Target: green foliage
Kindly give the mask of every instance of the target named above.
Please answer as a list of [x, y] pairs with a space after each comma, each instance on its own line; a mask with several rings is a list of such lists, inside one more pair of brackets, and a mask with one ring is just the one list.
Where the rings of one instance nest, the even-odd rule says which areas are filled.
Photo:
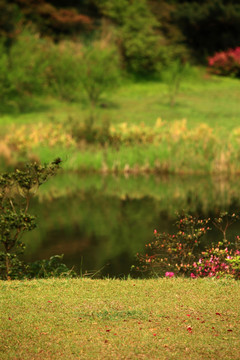
[[121, 30], [121, 37], [123, 53], [127, 66], [128, 70], [135, 73], [144, 74], [154, 73], [157, 69], [157, 65], [161, 58], [161, 37], [157, 34], [155, 29], [158, 24], [156, 20], [150, 11], [145, 0], [133, 1], [125, 10], [123, 24]]
[[29, 264], [27, 268], [27, 277], [30, 278], [40, 278], [61, 277], [76, 277], [76, 273], [72, 270], [74, 269], [69, 269], [66, 265], [62, 263], [63, 258], [63, 254], [61, 255], [57, 255], [50, 257], [50, 259], [39, 260]]
[[226, 263], [227, 263], [234, 274], [235, 276], [235, 278], [239, 279], [240, 277], [240, 257], [239, 252], [237, 253], [235, 253], [234, 256], [228, 256], [230, 257], [226, 259], [226, 256], [225, 259]]
[[162, 51], [161, 47], [162, 43], [162, 38], [157, 32], [158, 22], [151, 12], [146, 0], [135, 0], [131, 1], [127, 0], [115, 1], [103, 0], [105, 1], [95, 1], [103, 14], [112, 20], [117, 26], [118, 35], [117, 36], [127, 70], [136, 74], [147, 75], [154, 73], [158, 68], [159, 64], [162, 60]]
[[118, 24], [122, 24], [124, 21], [126, 9], [128, 8], [130, 3], [129, 0], [94, 0], [94, 2], [99, 9], [102, 14], [107, 17], [111, 19]]
[[102, 94], [106, 92], [115, 88], [119, 84], [120, 80], [120, 66], [118, 53], [116, 48], [112, 47], [99, 43], [95, 43], [89, 46], [85, 46], [82, 50], [82, 54], [80, 66], [81, 71], [79, 75], [79, 79], [81, 83], [89, 101], [92, 107], [96, 106]]
[[49, 63], [45, 74], [47, 86], [47, 91], [54, 96], [56, 96], [63, 100], [71, 101], [79, 99], [80, 87], [81, 63], [81, 46], [79, 43], [69, 42], [64, 41], [58, 44], [49, 43], [49, 48], [46, 55]]
[[13, 84], [16, 91], [20, 96], [25, 94], [40, 93], [43, 91], [45, 78], [44, 74], [47, 64], [44, 58], [43, 53], [44, 47], [46, 44], [40, 40], [37, 34], [32, 34], [26, 31], [21, 33], [17, 40], [11, 48], [9, 56], [9, 70], [10, 68], [9, 77], [10, 83]]
[[49, 177], [54, 175], [59, 167], [60, 159], [57, 159], [47, 166], [42, 166], [35, 163], [28, 165], [25, 170], [17, 170], [11, 173], [5, 173], [0, 176], [0, 207], [1, 211], [0, 220], [0, 244], [3, 250], [0, 254], [0, 268], [1, 272], [0, 274], [2, 278], [10, 279], [21, 275], [24, 268], [23, 263], [18, 259], [18, 255], [23, 253], [25, 247], [21, 239], [25, 232], [33, 230], [36, 226], [35, 216], [32, 216], [28, 213], [30, 200], [42, 184], [47, 181]]
[[38, 35], [35, 35], [28, 31], [23, 31], [18, 37], [11, 47], [8, 49], [3, 45], [3, 41], [0, 45], [1, 54], [0, 67], [0, 94], [2, 99], [1, 108], [14, 108], [21, 110], [31, 107], [30, 100], [32, 95], [41, 94], [43, 93], [45, 86], [45, 72], [48, 64], [44, 52], [45, 42], [39, 39]]
[[103, 22], [112, 25], [111, 34], [118, 33], [117, 45], [123, 54], [126, 66], [129, 71], [146, 75], [150, 72], [155, 72], [157, 68], [164, 60], [166, 48], [169, 46], [182, 52], [188, 52], [185, 47], [188, 46], [193, 52], [197, 61], [205, 61], [206, 56], [218, 51], [238, 46], [240, 30], [240, 6], [237, 1], [223, 0], [204, 0], [200, 2], [185, 0], [170, 1], [162, 0], [98, 0], [70, 1], [42, 0], [38, 2], [27, 0], [22, 1], [16, 0], [12, 1], [0, 0], [0, 7], [1, 16], [0, 25], [0, 34], [9, 46], [14, 42], [22, 26], [32, 24], [41, 37], [48, 37], [55, 42], [64, 39], [71, 39], [88, 38], [99, 32]]
[[8, 51], [2, 42], [0, 46], [2, 53], [0, 64], [0, 94], [2, 98], [1, 110], [12, 108], [19, 110], [25, 110], [32, 105], [30, 101], [32, 96], [41, 95], [45, 93], [53, 95], [68, 101], [79, 100], [81, 96], [81, 91], [84, 91], [91, 105], [95, 106], [104, 92], [117, 86], [120, 80], [120, 63], [117, 49], [111, 46], [98, 44], [94, 44], [83, 47], [80, 43], [74, 42], [62, 42], [58, 44], [54, 44], [50, 41], [43, 40], [37, 35], [27, 31], [23, 31]]

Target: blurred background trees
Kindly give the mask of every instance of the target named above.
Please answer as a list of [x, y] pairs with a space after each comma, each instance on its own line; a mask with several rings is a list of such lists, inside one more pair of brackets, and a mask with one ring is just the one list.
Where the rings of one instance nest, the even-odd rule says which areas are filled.
[[[239, 46], [240, 28], [240, 5], [238, 0], [204, 0], [200, 2], [188, 0], [140, 0], [136, 1], [124, 0], [63, 0], [59, 1], [53, 0], [14, 0], [10, 2], [6, 0], [0, 0], [1, 17], [0, 24], [0, 36], [13, 39], [17, 37], [22, 28], [30, 23], [42, 37], [49, 37], [55, 41], [59, 41], [64, 38], [70, 38], [76, 40], [97, 36], [101, 28], [102, 21], [107, 19], [110, 25], [118, 31], [118, 40], [128, 65], [132, 63], [134, 56], [129, 49], [134, 53], [134, 49], [147, 52], [146, 57], [154, 57], [149, 52], [148, 45], [155, 49], [156, 43], [161, 44], [172, 43], [187, 46], [191, 51], [196, 60], [200, 60], [216, 52]], [[157, 58], [155, 53], [155, 62]]]
[[[26, 97], [43, 93], [56, 95], [63, 99], [71, 101], [78, 100], [81, 92], [85, 93], [92, 103], [97, 99], [90, 99], [88, 95], [99, 91], [99, 84], [103, 81], [105, 85], [101, 88], [100, 93], [109, 90], [109, 82], [116, 83], [117, 71], [140, 77], [156, 76], [161, 79], [161, 74], [177, 60], [183, 63], [207, 65], [209, 57], [214, 56], [218, 52], [225, 52], [238, 47], [240, 42], [240, 5], [238, 0], [204, 0], [200, 2], [181, 0], [70, 0], [11, 0], [0, 0], [0, 44], [2, 56], [0, 62], [0, 93], [3, 101], [11, 107], [13, 99], [17, 99], [17, 107], [21, 109], [27, 105]], [[110, 77], [99, 78], [101, 70], [96, 70], [107, 66]], [[240, 60], [234, 55], [232, 68], [239, 67]], [[238, 76], [239, 71], [230, 71], [230, 75]], [[100, 49], [95, 49], [98, 43], [106, 44]], [[92, 89], [92, 83], [98, 84], [98, 89]], [[219, 74], [229, 74], [224, 68]]]

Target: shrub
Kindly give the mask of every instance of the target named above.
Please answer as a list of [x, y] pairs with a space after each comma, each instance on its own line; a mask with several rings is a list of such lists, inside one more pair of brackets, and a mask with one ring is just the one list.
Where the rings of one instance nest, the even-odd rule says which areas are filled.
[[21, 278], [26, 271], [26, 266], [20, 261], [18, 256], [24, 252], [25, 246], [21, 239], [21, 238], [25, 232], [33, 230], [36, 226], [35, 216], [29, 215], [29, 207], [30, 201], [36, 192], [39, 186], [46, 182], [50, 176], [54, 175], [59, 167], [60, 159], [57, 159], [49, 165], [43, 166], [36, 164], [36, 163], [28, 165], [25, 170], [17, 170], [11, 173], [2, 174], [0, 177], [0, 206], [1, 210], [0, 219], [0, 244], [3, 251], [0, 252], [0, 277], [9, 280], [13, 278]]
[[196, 258], [198, 252], [197, 249], [200, 243], [200, 240], [205, 233], [209, 230], [208, 223], [210, 219], [202, 220], [187, 214], [186, 216], [182, 217], [179, 216], [179, 220], [175, 223], [178, 230], [176, 234], [159, 233], [154, 229], [154, 234], [155, 240], [152, 242], [146, 245], [146, 255], [136, 254], [140, 265], [137, 270], [139, 270], [162, 276], [167, 272], [189, 275], [191, 271], [193, 262]]
[[240, 241], [240, 236], [236, 237], [235, 243], [231, 243], [226, 237], [227, 230], [235, 221], [239, 220], [239, 216], [235, 214], [221, 213], [218, 218], [215, 218], [212, 222], [215, 227], [222, 232], [223, 239], [216, 244], [212, 244], [209, 246], [206, 245], [204, 251], [201, 250], [205, 245], [200, 240], [210, 229], [208, 225], [211, 219], [201, 220], [189, 215], [180, 218], [176, 223], [178, 232], [172, 235], [163, 233], [159, 233], [154, 229], [155, 240], [146, 245], [146, 254], [137, 254], [137, 258], [139, 263], [137, 270], [159, 276], [173, 277], [175, 275], [186, 275], [193, 278], [200, 277], [214, 277], [229, 276], [240, 279], [240, 253], [239, 249]]
[[193, 263], [193, 269], [190, 276], [193, 278], [200, 277], [216, 277], [218, 278], [227, 275], [239, 279], [240, 277], [240, 251], [238, 250], [229, 249], [229, 247], [223, 248], [220, 241], [217, 246], [218, 247], [213, 247], [202, 253], [202, 254], [198, 261]]
[[233, 76], [240, 77], [240, 47], [238, 47], [234, 49], [229, 49], [229, 50], [216, 53], [214, 56], [208, 58], [208, 64], [210, 72], [214, 74], [228, 76]]
[[51, 257], [48, 259], [39, 260], [29, 264], [27, 267], [26, 276], [29, 278], [39, 278], [60, 277], [76, 277], [76, 273], [72, 270], [74, 269], [69, 269], [66, 265], [62, 263], [63, 258], [63, 254], [61, 255], [55, 255]]
[[227, 275], [233, 277], [237, 279], [240, 278], [240, 252], [239, 250], [240, 240], [239, 236], [236, 236], [235, 243], [231, 243], [227, 238], [227, 231], [230, 226], [239, 219], [239, 215], [233, 214], [231, 215], [226, 212], [221, 213], [219, 217], [213, 220], [213, 225], [222, 233], [223, 239], [217, 243], [217, 245], [212, 244], [211, 246], [201, 253], [201, 255], [198, 261], [193, 263], [193, 270], [190, 277], [215, 277], [219, 278], [219, 277]]

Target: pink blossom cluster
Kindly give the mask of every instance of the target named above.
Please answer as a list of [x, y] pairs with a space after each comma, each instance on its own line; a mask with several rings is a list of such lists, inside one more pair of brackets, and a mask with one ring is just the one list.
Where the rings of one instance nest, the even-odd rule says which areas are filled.
[[[226, 247], [224, 250], [220, 250], [220, 252], [218, 248], [208, 253], [202, 253], [205, 255], [196, 262], [193, 263], [194, 272], [190, 273], [191, 278], [202, 277], [215, 277], [219, 278], [220, 276], [228, 274], [228, 275], [236, 276], [236, 269], [234, 268], [229, 260], [235, 259], [236, 257], [240, 255], [239, 249], [234, 252], [230, 251]], [[219, 252], [219, 255], [216, 254]]]
[[240, 47], [238, 47], [234, 49], [229, 49], [229, 50], [216, 53], [214, 56], [208, 58], [208, 66], [212, 73], [219, 75], [231, 75], [240, 76]]
[[175, 276], [174, 272], [166, 272], [165, 275], [165, 277], [169, 277], [170, 278]]

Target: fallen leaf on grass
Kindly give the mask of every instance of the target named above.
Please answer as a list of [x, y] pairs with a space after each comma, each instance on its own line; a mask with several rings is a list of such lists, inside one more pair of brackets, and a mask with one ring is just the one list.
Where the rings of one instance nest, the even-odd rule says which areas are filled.
[[192, 333], [192, 328], [193, 327], [189, 326], [188, 325], [187, 330], [189, 333]]

